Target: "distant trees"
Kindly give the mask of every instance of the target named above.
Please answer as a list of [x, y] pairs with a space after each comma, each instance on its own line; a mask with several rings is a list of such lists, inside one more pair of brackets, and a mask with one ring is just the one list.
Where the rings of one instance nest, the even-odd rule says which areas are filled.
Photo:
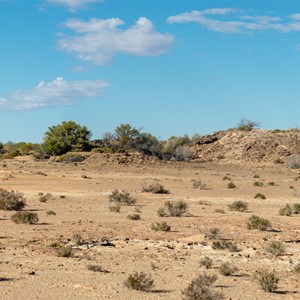
[[240, 119], [239, 123], [238, 123], [236, 128], [241, 131], [251, 131], [256, 128], [259, 128], [261, 126], [259, 122], [247, 119], [241, 118], [243, 119]]
[[73, 121], [66, 121], [54, 126], [49, 127], [47, 131], [44, 136], [44, 142], [42, 146], [45, 152], [51, 155], [61, 155], [71, 151], [86, 151], [90, 149], [90, 143], [91, 131], [87, 129], [87, 127], [79, 125]]

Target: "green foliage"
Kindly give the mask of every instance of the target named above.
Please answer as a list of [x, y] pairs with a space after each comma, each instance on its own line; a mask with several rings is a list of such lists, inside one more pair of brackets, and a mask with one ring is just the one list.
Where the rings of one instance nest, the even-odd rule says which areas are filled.
[[134, 272], [133, 274], [129, 275], [126, 281], [125, 282], [125, 286], [129, 288], [130, 289], [145, 291], [150, 289], [153, 287], [154, 283], [154, 281], [151, 276], [146, 274], [143, 272]]
[[85, 160], [85, 156], [79, 153], [73, 153], [69, 152], [71, 153], [67, 153], [60, 156], [56, 159], [57, 162], [61, 162], [70, 163], [81, 162]]
[[212, 259], [210, 257], [206, 256], [200, 260], [200, 266], [202, 266], [206, 268], [206, 269], [210, 269], [212, 267], [213, 263]]
[[271, 230], [272, 228], [271, 222], [269, 220], [259, 217], [255, 215], [252, 215], [249, 219], [247, 225], [248, 229], [257, 229], [263, 231]]
[[90, 144], [89, 140], [91, 135], [91, 133], [85, 126], [81, 126], [73, 121], [64, 121], [63, 123], [48, 128], [48, 131], [45, 133], [44, 138], [43, 148], [48, 154], [53, 155], [61, 155], [71, 151], [85, 151], [90, 149]]
[[187, 212], [188, 206], [186, 202], [180, 200], [175, 202], [167, 201], [165, 202], [163, 207], [159, 208], [158, 212], [157, 212], [160, 217], [179, 217], [183, 215], [183, 214]]
[[14, 214], [11, 216], [11, 220], [17, 224], [36, 224], [39, 220], [38, 215], [35, 213], [24, 211], [18, 211], [18, 212]]
[[139, 138], [140, 134], [140, 130], [136, 128], [129, 124], [121, 124], [115, 128], [115, 134], [114, 136], [118, 144], [118, 147], [125, 148], [130, 148], [131, 145], [134, 144], [135, 140]]
[[169, 232], [171, 230], [171, 226], [166, 223], [168, 222], [157, 222], [156, 224], [152, 224], [151, 227], [152, 230], [157, 231], [162, 231]]
[[129, 205], [132, 205], [136, 203], [136, 199], [132, 198], [128, 192], [124, 191], [118, 191], [116, 188], [109, 196], [109, 200], [111, 204]]
[[222, 274], [224, 276], [230, 276], [234, 274], [234, 273], [238, 271], [238, 268], [232, 264], [228, 262], [224, 262], [226, 263], [222, 263], [219, 269], [220, 274]]
[[220, 241], [214, 241], [212, 245], [212, 249], [215, 250], [222, 250], [227, 249], [231, 252], [238, 252], [239, 250], [237, 245], [229, 241], [222, 240]]
[[300, 214], [300, 203], [295, 203], [293, 206], [293, 213], [298, 214]]
[[229, 182], [227, 186], [229, 190], [230, 189], [235, 189], [236, 187], [236, 186], [232, 181], [230, 182]]
[[130, 220], [141, 220], [140, 214], [132, 213], [134, 214], [128, 214], [127, 218]]
[[0, 210], [7, 210], [5, 211], [17, 210], [17, 211], [22, 209], [26, 205], [26, 201], [23, 195], [23, 194], [17, 192], [5, 190], [0, 188]]
[[239, 123], [237, 125], [237, 129], [240, 131], [251, 131], [256, 128], [260, 127], [260, 123], [259, 122], [247, 119], [243, 119], [245, 118], [241, 119], [240, 119]]
[[266, 196], [260, 193], [258, 193], [253, 197], [256, 199], [266, 199]]
[[265, 251], [275, 256], [279, 256], [284, 254], [285, 252], [285, 247], [283, 243], [279, 241], [271, 241], [267, 243], [265, 247]]
[[168, 159], [173, 158], [174, 158], [179, 161], [189, 161], [192, 156], [191, 152], [190, 152], [186, 146], [190, 144], [192, 142], [191, 141], [188, 135], [185, 135], [181, 137], [174, 136], [170, 137], [164, 144], [164, 146], [162, 150], [164, 158]]
[[217, 279], [216, 275], [201, 274], [191, 281], [191, 282], [186, 289], [182, 291], [182, 299], [185, 300], [217, 300], [224, 299], [224, 298], [223, 294], [219, 292], [214, 290], [211, 286]]
[[259, 181], [256, 181], [252, 184], [257, 187], [262, 187], [263, 185], [263, 183]]
[[279, 215], [284, 216], [291, 216], [293, 212], [292, 208], [291, 207], [289, 204], [285, 204], [287, 205], [279, 210]]
[[274, 272], [270, 272], [266, 270], [260, 270], [258, 271], [257, 272], [257, 279], [262, 289], [267, 292], [274, 292], [278, 289], [277, 284], [279, 280], [276, 276]]
[[234, 201], [232, 204], [228, 205], [229, 209], [233, 211], [237, 211], [242, 212], [246, 211], [248, 208], [248, 204], [246, 202], [242, 201]]
[[73, 257], [74, 253], [72, 247], [63, 245], [59, 245], [56, 250], [56, 255], [59, 257], [65, 257], [63, 258]]

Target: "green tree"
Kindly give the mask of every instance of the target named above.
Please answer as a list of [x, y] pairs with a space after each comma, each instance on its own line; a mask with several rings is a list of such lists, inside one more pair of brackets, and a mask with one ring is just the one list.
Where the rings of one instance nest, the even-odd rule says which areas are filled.
[[73, 121], [65, 121], [60, 124], [53, 126], [49, 127], [47, 132], [45, 133], [44, 138], [43, 148], [45, 152], [51, 155], [61, 155], [66, 153], [70, 151], [82, 151], [89, 150], [91, 133], [85, 126], [81, 126]]
[[119, 145], [119, 147], [128, 148], [132, 147], [132, 146], [137, 138], [138, 139], [140, 135], [140, 130], [136, 128], [129, 124], [121, 124], [115, 128], [115, 138]]

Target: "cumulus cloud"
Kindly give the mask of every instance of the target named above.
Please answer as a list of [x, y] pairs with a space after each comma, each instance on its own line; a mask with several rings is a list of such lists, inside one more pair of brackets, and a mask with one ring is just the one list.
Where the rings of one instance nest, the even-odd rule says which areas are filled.
[[174, 37], [170, 34], [166, 33], [163, 34], [156, 31], [152, 22], [148, 18], [141, 17], [136, 21], [134, 25], [126, 29], [118, 28], [125, 23], [120, 18], [102, 19], [92, 19], [86, 22], [76, 19], [71, 19], [64, 23], [65, 27], [74, 31], [73, 35], [63, 35], [58, 42], [58, 46], [60, 50], [75, 54], [78, 59], [90, 62], [97, 65], [103, 65], [109, 63], [118, 53], [122, 53], [139, 56], [158, 56], [167, 52], [170, 48], [174, 41]]
[[65, 6], [71, 10], [72, 11], [73, 11], [84, 8], [89, 4], [102, 2], [102, 0], [47, 0], [47, 2], [54, 5]]
[[27, 110], [36, 109], [55, 106], [68, 105], [74, 104], [81, 99], [92, 98], [97, 98], [102, 96], [104, 88], [108, 86], [108, 83], [103, 81], [94, 81], [90, 80], [82, 81], [75, 81], [69, 82], [61, 77], [59, 77], [52, 81], [47, 83], [42, 81], [36, 86], [30, 89], [14, 91], [4, 98], [0, 98], [0, 111], [15, 110]]
[[254, 16], [242, 15], [243, 11], [241, 10], [230, 8], [214, 8], [200, 11], [195, 10], [190, 12], [186, 12], [177, 15], [171, 16], [167, 19], [167, 23], [171, 24], [178, 23], [197, 23], [210, 30], [219, 32], [230, 33], [243, 33], [251, 31], [263, 31], [272, 30], [284, 32], [300, 31], [300, 14], [295, 14], [283, 19], [275, 16]]

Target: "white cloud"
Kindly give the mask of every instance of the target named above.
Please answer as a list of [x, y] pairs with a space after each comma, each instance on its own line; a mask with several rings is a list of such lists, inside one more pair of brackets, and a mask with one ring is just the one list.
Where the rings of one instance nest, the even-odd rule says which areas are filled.
[[[230, 8], [214, 8], [209, 10], [187, 12], [177, 15], [171, 16], [167, 19], [167, 23], [171, 24], [178, 23], [197, 23], [205, 27], [210, 30], [219, 32], [230, 33], [244, 33], [250, 31], [263, 31], [272, 30], [284, 32], [300, 31], [300, 22], [296, 22], [300, 19], [300, 14], [296, 14], [289, 17], [293, 19], [292, 23], [279, 17], [269, 16], [256, 16], [238, 15], [233, 19], [231, 15], [232, 14], [242, 13], [244, 11]], [[223, 19], [218, 19], [221, 15]]]
[[82, 81], [75, 81], [69, 82], [61, 77], [59, 77], [48, 83], [42, 81], [36, 86], [30, 89], [24, 90], [19, 90], [11, 93], [6, 97], [0, 99], [0, 111], [15, 110], [28, 110], [54, 106], [69, 105], [73, 104], [81, 99], [88, 98], [96, 98], [102, 96], [104, 88], [108, 86], [108, 83], [101, 81], [94, 81], [90, 80]]
[[118, 53], [122, 53], [140, 56], [157, 56], [166, 53], [170, 48], [174, 41], [174, 37], [170, 34], [166, 33], [162, 34], [156, 31], [152, 22], [148, 19], [142, 17], [137, 20], [135, 25], [123, 30], [118, 27], [125, 24], [120, 18], [102, 19], [92, 19], [86, 22], [75, 19], [71, 19], [64, 23], [65, 27], [74, 31], [74, 34], [70, 36], [65, 35], [59, 39], [58, 44], [60, 50], [75, 54], [78, 59], [90, 62], [97, 65], [103, 65], [109, 63]]
[[84, 8], [89, 4], [102, 2], [102, 0], [47, 0], [48, 3], [55, 5], [65, 6], [71, 10], [72, 11], [73, 11]]

